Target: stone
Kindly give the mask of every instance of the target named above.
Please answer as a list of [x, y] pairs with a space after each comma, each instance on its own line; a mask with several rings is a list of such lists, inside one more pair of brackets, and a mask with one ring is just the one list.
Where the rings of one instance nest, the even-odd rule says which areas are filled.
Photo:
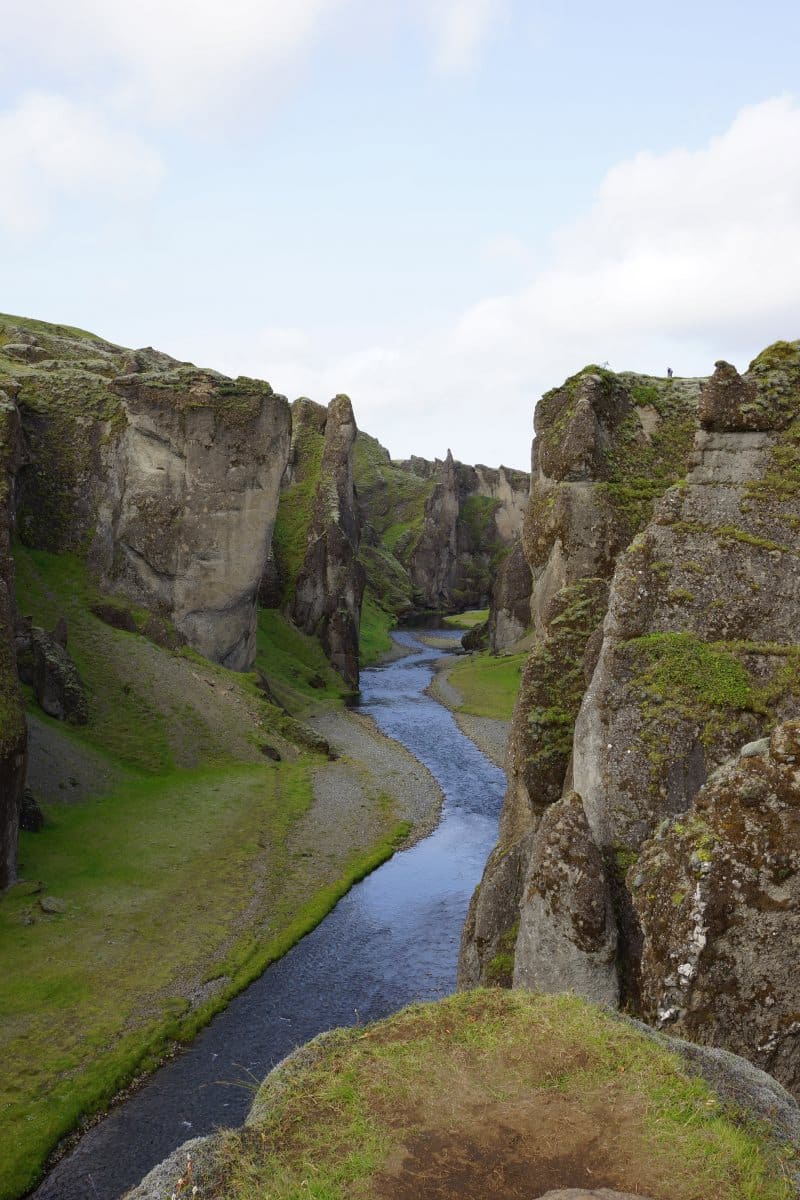
[[280, 762], [282, 757], [278, 750], [274, 747], [268, 744], [262, 744], [259, 749], [263, 755], [274, 762]]
[[513, 978], [514, 986], [542, 992], [572, 991], [594, 1002], [615, 1006], [620, 998], [615, 958], [617, 938], [610, 887], [602, 857], [591, 835], [579, 795], [573, 792], [547, 808], [532, 841], [528, 868], [523, 887]]
[[623, 1193], [605, 1188], [588, 1190], [580, 1188], [569, 1188], [567, 1189], [552, 1190], [540, 1196], [539, 1200], [648, 1200], [640, 1194]]
[[44, 816], [30, 788], [24, 788], [20, 805], [19, 822], [19, 830], [35, 833], [40, 832], [44, 825]]
[[[651, 515], [653, 501], [630, 503], [628, 496], [641, 490], [653, 496], [655, 479], [662, 492], [685, 472], [695, 427], [700, 380], [661, 380], [589, 367], [543, 396], [536, 409], [531, 486], [520, 546], [530, 577], [529, 613], [525, 617], [527, 583], [522, 572], [515, 590], [519, 597], [517, 632], [525, 618], [532, 646], [523, 672], [509, 740], [509, 784], [501, 816], [498, 852], [490, 857], [475, 902], [474, 929], [492, 925], [480, 912], [489, 903], [493, 917], [504, 911], [508, 925], [478, 947], [462, 942], [462, 953], [472, 966], [461, 974], [477, 983], [482, 978], [520, 916], [521, 890], [501, 901], [492, 875], [515, 846], [525, 860], [544, 811], [572, 787], [573, 730], [587, 682], [600, 655], [611, 578], [618, 556]], [[502, 586], [499, 580], [489, 621], [498, 630], [506, 618]], [[498, 887], [521, 886], [524, 870], [497, 878]], [[482, 965], [475, 977], [475, 951]]]
[[321, 463], [304, 557], [298, 573], [289, 609], [290, 617], [305, 633], [317, 635], [332, 665], [351, 687], [357, 687], [359, 670], [358, 655], [358, 635], [365, 576], [358, 556], [360, 521], [356, 506], [353, 479], [353, 456], [357, 429], [349, 397], [339, 394], [319, 416], [309, 409], [310, 401], [305, 401], [305, 419], [323, 420], [324, 439]]
[[39, 906], [44, 913], [51, 914], [62, 914], [66, 912], [67, 908], [66, 902], [58, 898], [51, 896], [42, 896], [39, 900]]
[[687, 814], [670, 822], [657, 839], [645, 842], [636, 867], [642, 879], [632, 898], [644, 937], [641, 961], [641, 1000], [643, 1016], [693, 1040], [726, 1048], [773, 1075], [792, 1093], [800, 1096], [800, 984], [795, 967], [800, 944], [800, 775], [795, 754], [785, 755], [784, 747], [800, 748], [800, 720], [780, 724], [772, 734], [767, 755], [731, 758], [696, 796]]
[[88, 705], [84, 686], [73, 660], [63, 645], [50, 634], [32, 625], [25, 636], [18, 635], [16, 640], [20, 678], [33, 687], [36, 699], [43, 711], [53, 718], [79, 725], [86, 724], [88, 720]]
[[488, 628], [489, 647], [494, 654], [509, 648], [524, 636], [531, 622], [531, 606], [532, 576], [521, 541], [518, 540], [500, 566], [493, 589]]

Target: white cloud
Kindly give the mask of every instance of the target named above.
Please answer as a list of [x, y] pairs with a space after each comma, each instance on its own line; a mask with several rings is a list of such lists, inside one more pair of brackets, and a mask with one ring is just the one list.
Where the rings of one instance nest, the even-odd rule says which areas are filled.
[[[358, 27], [373, 28], [361, 8], [366, 0], [225, 0], [139, 0], [134, 4], [127, 0], [70, 0], [5, 0], [0, 65], [6, 80], [23, 66], [35, 86], [43, 72], [50, 88], [54, 77], [60, 90], [78, 89], [102, 96], [130, 118], [163, 125], [203, 119], [213, 126], [235, 117], [253, 119], [296, 81], [298, 64], [319, 39], [334, 27], [333, 19], [347, 13]], [[389, 0], [388, 13], [400, 22], [421, 18], [430, 33], [437, 67], [448, 72], [469, 68], [505, 8], [508, 0], [415, 0], [421, 8], [402, 0]]]
[[427, 21], [434, 35], [437, 67], [446, 72], [456, 72], [465, 70], [472, 66], [486, 40], [506, 9], [505, 0], [423, 0]]
[[31, 93], [21, 98], [15, 108], [0, 114], [0, 162], [2, 166], [2, 186], [0, 190], [0, 224], [14, 232], [23, 233], [35, 231], [46, 223], [52, 205], [61, 197], [112, 198], [118, 202], [133, 202], [150, 193], [161, 177], [162, 165], [157, 155], [136, 135], [112, 125], [101, 115], [58, 95], [43, 93]]
[[427, 443], [429, 453], [443, 454], [448, 444], [464, 460], [524, 466], [528, 461], [531, 415], [538, 395], [587, 363], [609, 361], [612, 368], [664, 373], [669, 364], [680, 374], [708, 374], [719, 356], [745, 367], [752, 356], [774, 339], [800, 337], [800, 108], [785, 97], [742, 109], [727, 131], [698, 150], [677, 149], [664, 154], [643, 153], [609, 170], [584, 217], [555, 235], [550, 262], [517, 291], [483, 299], [447, 326], [415, 344], [379, 346], [335, 356], [318, 350], [273, 364], [265, 359], [253, 364], [254, 373], [264, 372], [277, 388], [296, 392], [295, 377], [314, 398], [325, 399], [339, 389], [351, 393], [359, 422], [401, 456]]

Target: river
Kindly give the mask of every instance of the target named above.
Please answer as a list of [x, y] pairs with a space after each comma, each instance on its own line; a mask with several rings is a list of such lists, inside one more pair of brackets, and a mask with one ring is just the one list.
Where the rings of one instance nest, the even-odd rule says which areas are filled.
[[183, 1141], [220, 1127], [242, 1124], [261, 1078], [292, 1049], [325, 1029], [378, 1019], [413, 1001], [439, 998], [454, 990], [460, 934], [469, 899], [496, 838], [498, 816], [505, 784], [504, 775], [462, 734], [449, 711], [424, 693], [442, 649], [429, 649], [408, 631], [393, 635], [411, 654], [395, 662], [362, 672], [359, 711], [370, 715], [383, 732], [403, 743], [433, 773], [446, 797], [441, 822], [429, 837], [395, 856], [351, 890], [321, 924], [218, 1014], [185, 1051], [158, 1070], [144, 1085], [87, 1133], [33, 1193], [34, 1200], [115, 1200]]

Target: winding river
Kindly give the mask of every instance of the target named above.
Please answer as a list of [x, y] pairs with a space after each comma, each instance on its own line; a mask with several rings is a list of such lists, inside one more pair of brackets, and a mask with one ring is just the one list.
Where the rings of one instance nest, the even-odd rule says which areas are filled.
[[222, 1011], [183, 1053], [156, 1072], [146, 1084], [84, 1136], [74, 1151], [61, 1161], [33, 1195], [38, 1200], [115, 1200], [185, 1139], [243, 1122], [256, 1086], [271, 1067], [294, 1048], [325, 1029], [381, 1018], [412, 1001], [438, 998], [454, 989], [460, 933], [468, 902], [496, 838], [497, 820], [505, 783], [504, 776], [460, 731], [449, 711], [424, 693], [441, 650], [429, 649], [408, 631], [393, 636], [412, 653], [396, 662], [362, 672], [359, 711], [370, 715], [384, 733], [406, 745], [433, 773], [446, 796], [442, 819], [434, 834], [390, 860], [349, 892], [323, 922]]

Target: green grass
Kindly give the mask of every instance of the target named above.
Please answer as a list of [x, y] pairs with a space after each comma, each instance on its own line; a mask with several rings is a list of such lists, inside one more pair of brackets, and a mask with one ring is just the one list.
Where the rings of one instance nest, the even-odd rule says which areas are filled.
[[443, 624], [460, 629], [468, 630], [488, 620], [489, 614], [489, 609], [474, 609], [460, 613], [448, 615], [443, 618]]
[[520, 685], [521, 674], [526, 658], [525, 654], [494, 656], [484, 652], [459, 659], [448, 671], [448, 679], [464, 699], [460, 711], [477, 716], [506, 720], [510, 720]]
[[[202, 1195], [212, 1200], [240, 1200], [269, 1195], [272, 1200], [348, 1200], [405, 1191], [413, 1181], [424, 1195], [434, 1179], [438, 1190], [456, 1193], [465, 1177], [500, 1179], [508, 1163], [532, 1176], [550, 1164], [563, 1173], [572, 1151], [614, 1188], [641, 1191], [656, 1200], [790, 1200], [794, 1195], [787, 1168], [797, 1157], [777, 1143], [767, 1127], [724, 1106], [703, 1080], [690, 1075], [682, 1059], [609, 1013], [577, 998], [492, 990], [457, 994], [436, 1004], [414, 1005], [380, 1024], [336, 1032], [265, 1084], [256, 1100], [255, 1121], [245, 1129], [219, 1137], [197, 1176]], [[426, 1148], [429, 1137], [442, 1151], [434, 1158]], [[507, 1123], [512, 1113], [517, 1137], [509, 1140]]]
[[347, 689], [336, 671], [332, 668], [316, 638], [305, 635], [276, 609], [260, 609], [258, 613], [256, 666], [265, 674], [276, 695], [291, 711], [302, 712], [312, 703], [318, 704], [322, 701], [339, 702], [347, 693]]
[[382, 656], [393, 648], [390, 631], [396, 624], [396, 617], [384, 609], [374, 598], [370, 590], [366, 590], [362, 605], [359, 639], [359, 657], [361, 666], [370, 666], [379, 662]]
[[[53, 803], [40, 794], [46, 818], [45, 831], [21, 838], [19, 885], [0, 898], [0, 1046], [5, 1068], [0, 1086], [0, 1200], [11, 1200], [33, 1183], [54, 1143], [99, 1108], [139, 1070], [151, 1067], [173, 1038], [189, 1038], [217, 1009], [321, 920], [351, 884], [387, 858], [410, 829], [396, 821], [391, 803], [381, 803], [374, 844], [326, 854], [288, 851], [289, 836], [309, 810], [312, 797], [310, 770], [323, 760], [303, 752], [297, 722], [263, 700], [250, 677], [211, 664], [189, 649], [170, 650], [106, 624], [88, 611], [97, 594], [79, 557], [15, 548], [20, 609], [48, 628], [65, 614], [70, 648], [88, 689], [90, 719], [86, 727], [68, 727], [41, 714], [29, 688], [25, 694], [57, 766], [61, 752], [78, 753], [87, 773], [97, 768], [94, 791], [52, 789]], [[265, 611], [259, 615], [258, 658], [281, 701], [298, 713], [319, 702], [340, 703], [343, 689], [316, 641], [301, 634], [277, 613]], [[258, 750], [265, 738], [295, 760], [268, 764]], [[52, 894], [67, 904], [65, 914], [48, 916], [39, 908], [39, 896]], [[205, 982], [218, 982], [192, 1006], [186, 997]]]

